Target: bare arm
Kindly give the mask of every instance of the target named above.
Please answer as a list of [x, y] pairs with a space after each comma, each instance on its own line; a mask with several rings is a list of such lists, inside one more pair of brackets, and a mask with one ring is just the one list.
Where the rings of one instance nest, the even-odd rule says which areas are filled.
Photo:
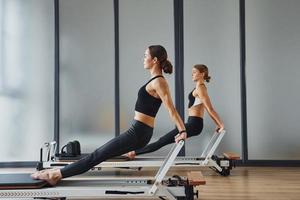
[[197, 94], [202, 101], [204, 105], [204, 106], [211, 118], [216, 124], [219, 129], [222, 130], [224, 129], [224, 125], [221, 119], [218, 114], [213, 107], [208, 94], [207, 91], [206, 87], [201, 85], [197, 90], [196, 89]]
[[[167, 82], [163, 79], [157, 79], [153, 81], [153, 85], [152, 85], [158, 95], [162, 101], [165, 107], [166, 107], [173, 122], [175, 122], [176, 126], [179, 131], [179, 133], [182, 131], [186, 131], [185, 126], [180, 116], [175, 108], [172, 100]], [[186, 139], [186, 132], [181, 132], [183, 133], [176, 138], [176, 142], [177, 142], [181, 139]]]

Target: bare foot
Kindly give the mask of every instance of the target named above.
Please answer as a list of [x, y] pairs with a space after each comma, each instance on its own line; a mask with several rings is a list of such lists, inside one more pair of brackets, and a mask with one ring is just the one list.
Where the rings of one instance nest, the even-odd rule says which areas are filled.
[[38, 171], [30, 175], [34, 179], [44, 180], [48, 182], [49, 184], [53, 186], [57, 184], [62, 178], [62, 177], [61, 173], [59, 169], [48, 169], [46, 170]]
[[135, 159], [136, 154], [135, 151], [130, 151], [132, 152], [129, 152], [125, 155], [131, 160]]

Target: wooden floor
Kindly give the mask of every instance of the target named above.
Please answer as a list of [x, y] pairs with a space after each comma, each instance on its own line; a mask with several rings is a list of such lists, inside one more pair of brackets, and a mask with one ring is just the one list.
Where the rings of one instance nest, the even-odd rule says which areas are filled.
[[[300, 168], [261, 167], [239, 167], [232, 170], [231, 175], [227, 177], [222, 177], [209, 169], [201, 170], [206, 180], [206, 185], [200, 186], [199, 189], [199, 199], [202, 200], [269, 200], [300, 200]], [[20, 169], [0, 169], [0, 173], [6, 173], [27, 172], [34, 171], [31, 169], [24, 170]], [[181, 175], [181, 171], [171, 171], [172, 174], [176, 173]], [[148, 175], [152, 174], [149, 172], [142, 172]], [[135, 175], [139, 175], [138, 171]]]
[[204, 200], [277, 200], [300, 200], [300, 168], [296, 168], [262, 167], [250, 167], [246, 168], [241, 167], [233, 169], [231, 176], [225, 177], [221, 177], [209, 171], [203, 171], [206, 181], [206, 185], [199, 187], [199, 199]]

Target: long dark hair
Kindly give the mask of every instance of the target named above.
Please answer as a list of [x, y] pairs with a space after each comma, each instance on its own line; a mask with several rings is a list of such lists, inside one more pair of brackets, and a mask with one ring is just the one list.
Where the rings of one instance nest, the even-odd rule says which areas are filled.
[[159, 45], [152, 45], [148, 47], [150, 54], [152, 58], [156, 57], [158, 60], [162, 69], [165, 73], [167, 73], [171, 74], [172, 72], [173, 67], [169, 60], [168, 62], [168, 57], [166, 49], [163, 46]]

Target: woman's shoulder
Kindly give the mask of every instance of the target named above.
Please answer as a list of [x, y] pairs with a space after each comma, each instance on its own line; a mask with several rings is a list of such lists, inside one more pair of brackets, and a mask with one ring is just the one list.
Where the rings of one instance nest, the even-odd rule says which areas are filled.
[[207, 88], [205, 84], [204, 83], [202, 84], [197, 85], [195, 91], [196, 89], [196, 92], [202, 96], [203, 95], [207, 94]]
[[151, 82], [151, 86], [155, 88], [161, 88], [168, 87], [168, 85], [167, 80], [162, 76], [160, 76], [156, 78]]
[[164, 76], [158, 76], [154, 79], [153, 79], [152, 83], [167, 83], [166, 78], [165, 80]]

